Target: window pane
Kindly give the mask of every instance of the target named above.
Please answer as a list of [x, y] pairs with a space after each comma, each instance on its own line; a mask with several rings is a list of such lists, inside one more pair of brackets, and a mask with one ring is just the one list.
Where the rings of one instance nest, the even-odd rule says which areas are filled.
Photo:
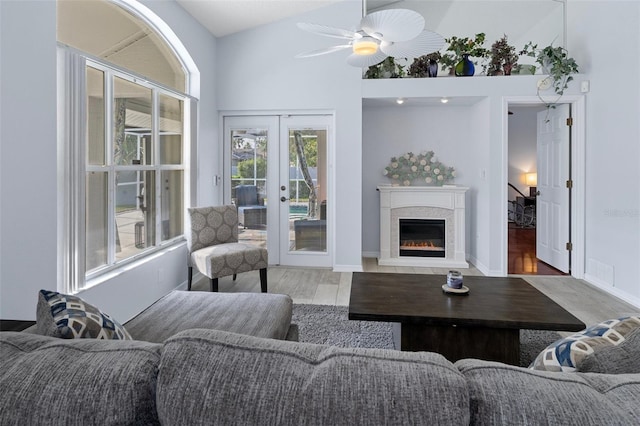
[[151, 138], [152, 119], [151, 96], [151, 90], [139, 85], [120, 78], [114, 77], [113, 150], [113, 160], [115, 165], [131, 165], [138, 164], [151, 165], [153, 156]]
[[87, 66], [87, 116], [88, 138], [87, 152], [88, 164], [93, 165], [105, 165], [105, 113], [104, 90], [104, 72]]
[[291, 251], [311, 251], [326, 252], [326, 151], [327, 131], [323, 129], [312, 130], [289, 130], [289, 156], [290, 164], [289, 168], [290, 208], [289, 216], [290, 220], [290, 243]]
[[183, 234], [183, 213], [184, 209], [183, 200], [183, 189], [184, 185], [183, 178], [183, 171], [163, 171], [162, 174], [161, 198], [162, 208], [161, 214], [162, 220], [162, 241], [170, 239]]
[[264, 197], [266, 193], [267, 149], [267, 142], [268, 138], [266, 129], [244, 129], [240, 130], [233, 130], [231, 135], [232, 145], [232, 199], [237, 200], [236, 188], [240, 185], [253, 185], [257, 187], [257, 191], [260, 196]]
[[155, 208], [150, 208], [153, 204], [153, 195], [155, 188], [154, 171], [121, 171], [116, 173], [116, 202], [115, 206], [116, 228], [116, 260], [123, 260], [140, 252], [145, 248], [155, 245]]
[[107, 209], [107, 183], [108, 181], [106, 172], [88, 172], [86, 179], [86, 255], [85, 271], [89, 271], [98, 267], [106, 265], [107, 261], [108, 246]]
[[159, 112], [160, 118], [159, 122], [160, 142], [160, 160], [161, 164], [182, 164], [183, 122], [183, 101], [177, 99], [166, 95], [159, 95]]

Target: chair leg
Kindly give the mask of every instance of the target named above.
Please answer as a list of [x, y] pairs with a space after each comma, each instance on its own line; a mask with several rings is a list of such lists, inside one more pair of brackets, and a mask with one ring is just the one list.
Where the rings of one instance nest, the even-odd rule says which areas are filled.
[[233, 274], [233, 281], [235, 281], [237, 276], [237, 274]]
[[211, 278], [210, 281], [210, 287], [212, 292], [218, 292], [218, 279], [216, 278]]
[[192, 281], [193, 271], [193, 267], [189, 266], [191, 267], [188, 267], [188, 291], [191, 291]]
[[259, 270], [260, 276], [261, 291], [264, 293], [268, 292], [267, 291], [267, 268], [263, 268]]

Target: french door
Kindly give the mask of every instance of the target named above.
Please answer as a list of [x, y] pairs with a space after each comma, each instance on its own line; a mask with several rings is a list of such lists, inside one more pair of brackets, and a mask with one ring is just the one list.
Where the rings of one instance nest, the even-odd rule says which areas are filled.
[[237, 204], [240, 219], [239, 236], [240, 241], [268, 247], [270, 264], [324, 267], [331, 266], [330, 245], [331, 216], [328, 208], [331, 204], [329, 185], [329, 154], [331, 147], [333, 117], [321, 115], [297, 115], [293, 116], [224, 116], [224, 158], [225, 162], [224, 179], [224, 202]]

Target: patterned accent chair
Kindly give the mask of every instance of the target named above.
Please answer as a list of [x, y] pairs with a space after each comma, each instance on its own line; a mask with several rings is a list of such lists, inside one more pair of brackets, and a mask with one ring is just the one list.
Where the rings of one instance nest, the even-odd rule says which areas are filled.
[[210, 279], [211, 291], [218, 292], [218, 278], [231, 275], [235, 281], [237, 273], [259, 270], [260, 276], [261, 291], [267, 293], [267, 280], [268, 252], [265, 248], [238, 242], [238, 213], [235, 205], [226, 205], [214, 207], [189, 208], [188, 212], [191, 220], [191, 237], [188, 244], [189, 253], [188, 264], [188, 289], [191, 290], [193, 270], [194, 266]]

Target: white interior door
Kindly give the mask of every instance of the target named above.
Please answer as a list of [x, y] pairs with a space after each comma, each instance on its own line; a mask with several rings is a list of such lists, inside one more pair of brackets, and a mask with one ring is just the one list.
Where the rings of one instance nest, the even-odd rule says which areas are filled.
[[536, 254], [537, 258], [563, 272], [568, 273], [570, 266], [569, 262], [570, 253], [567, 249], [567, 245], [570, 241], [570, 191], [566, 184], [569, 179], [570, 149], [570, 129], [567, 124], [570, 113], [569, 105], [564, 104], [537, 114], [537, 185], [538, 193], [536, 203]]
[[330, 255], [332, 218], [330, 212], [329, 155], [332, 133], [331, 128], [332, 116], [310, 116], [288, 116], [280, 118], [280, 183], [279, 190], [280, 218], [280, 263], [284, 265], [301, 266], [330, 267], [332, 263]]

